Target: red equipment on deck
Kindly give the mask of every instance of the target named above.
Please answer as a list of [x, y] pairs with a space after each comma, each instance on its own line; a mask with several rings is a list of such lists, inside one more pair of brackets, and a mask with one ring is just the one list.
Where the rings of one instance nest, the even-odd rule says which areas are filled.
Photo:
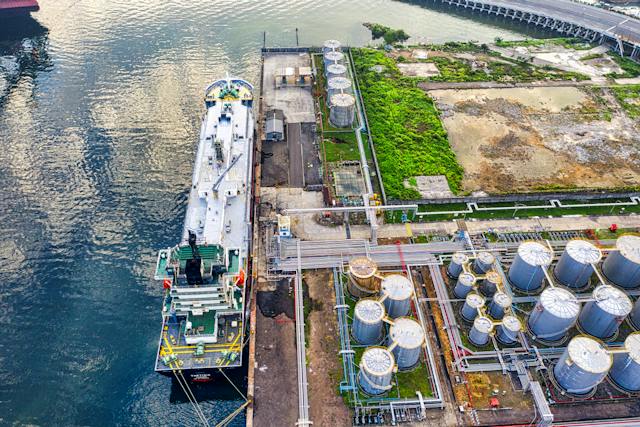
[[31, 12], [39, 11], [39, 5], [37, 0], [0, 0], [0, 16], [11, 15], [18, 15], [27, 14]]

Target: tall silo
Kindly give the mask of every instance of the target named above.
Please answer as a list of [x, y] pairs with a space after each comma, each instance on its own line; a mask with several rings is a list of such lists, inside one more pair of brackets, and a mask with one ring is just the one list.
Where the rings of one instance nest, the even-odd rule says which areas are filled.
[[458, 279], [454, 288], [454, 295], [458, 298], [465, 298], [470, 291], [474, 289], [473, 288], [476, 282], [476, 279], [474, 275], [470, 273], [464, 272], [458, 276]]
[[379, 289], [379, 284], [376, 275], [378, 270], [375, 262], [369, 258], [365, 257], [359, 257], [349, 260], [349, 279], [347, 287], [350, 294], [357, 298], [368, 296], [371, 296], [377, 293]]
[[503, 344], [508, 345], [512, 345], [518, 342], [518, 338], [519, 334], [522, 330], [522, 324], [518, 318], [514, 316], [510, 315], [506, 315], [498, 326], [496, 332], [496, 339]]
[[634, 393], [640, 392], [640, 332], [636, 332], [629, 335], [626, 339], [624, 344], [626, 353], [615, 353], [613, 356], [613, 364], [609, 373], [609, 377], [615, 385], [626, 391]]
[[485, 274], [485, 277], [482, 281], [479, 287], [479, 290], [481, 294], [488, 298], [492, 298], [495, 294], [501, 287], [502, 283], [502, 279], [499, 273], [494, 271], [490, 271]]
[[394, 356], [399, 370], [406, 370], [412, 368], [418, 363], [425, 339], [425, 333], [419, 322], [407, 317], [400, 317], [394, 321], [389, 330], [388, 345]]
[[588, 394], [605, 378], [612, 364], [612, 358], [602, 343], [591, 337], [579, 335], [573, 338], [569, 343], [563, 354], [558, 361], [553, 371], [555, 379], [560, 387], [568, 393], [580, 395]]
[[323, 53], [325, 53], [331, 51], [341, 51], [342, 47], [342, 45], [340, 41], [331, 39], [332, 40], [326, 40], [323, 45]]
[[491, 316], [495, 319], [501, 319], [505, 316], [505, 311], [510, 308], [512, 304], [512, 300], [510, 296], [503, 292], [499, 291], [493, 297], [488, 307], [488, 311]]
[[351, 80], [345, 77], [334, 77], [336, 78], [329, 79], [327, 83], [327, 103], [329, 103], [332, 96], [342, 92], [347, 93], [352, 93], [352, 84]]
[[484, 306], [485, 302], [485, 298], [474, 292], [470, 292], [467, 296], [464, 304], [461, 310], [461, 314], [464, 319], [471, 322], [478, 316], [478, 309]]
[[607, 278], [616, 285], [626, 288], [632, 288], [640, 286], [640, 236], [630, 235], [625, 235], [618, 238], [616, 242], [616, 250], [610, 252], [602, 265], [602, 271]]
[[509, 281], [517, 288], [522, 291], [529, 292], [535, 291], [541, 288], [545, 275], [544, 271], [551, 263], [553, 258], [553, 254], [547, 246], [538, 242], [530, 241], [520, 243], [517, 253], [509, 270]]
[[355, 306], [354, 311], [354, 315], [352, 327], [352, 335], [357, 342], [364, 345], [372, 345], [377, 343], [381, 340], [383, 332], [383, 321], [385, 314], [384, 306], [379, 301], [372, 299], [361, 299]]
[[355, 100], [354, 96], [346, 93], [339, 93], [331, 97], [331, 103], [329, 119], [332, 125], [341, 128], [346, 128], [351, 127], [355, 117]]
[[409, 312], [411, 307], [411, 300], [414, 291], [411, 281], [403, 275], [398, 274], [386, 275], [382, 281], [380, 293], [384, 301], [384, 305], [388, 316], [394, 319], [402, 316], [406, 316]]
[[482, 274], [486, 273], [492, 269], [495, 262], [495, 257], [491, 252], [482, 251], [477, 253], [473, 265], [473, 270], [478, 274]]
[[579, 325], [583, 331], [601, 339], [606, 339], [611, 337], [618, 331], [618, 327], [632, 310], [632, 303], [628, 296], [621, 290], [611, 285], [600, 285], [593, 291], [592, 300], [586, 303], [579, 317]]
[[469, 262], [469, 258], [468, 255], [462, 252], [455, 252], [452, 256], [450, 263], [447, 270], [447, 274], [452, 278], [458, 278], [463, 271], [465, 264]]
[[345, 65], [335, 63], [328, 65], [325, 69], [325, 73], [326, 77], [328, 80], [333, 78], [340, 77], [348, 77], [347, 74], [347, 69]]
[[391, 382], [395, 368], [395, 362], [393, 354], [383, 347], [369, 347], [363, 352], [360, 363], [360, 370], [358, 374], [358, 381], [361, 388], [367, 395], [379, 395], [385, 393], [392, 387]]
[[640, 298], [638, 298], [635, 303], [634, 306], [633, 310], [629, 317], [630, 321], [632, 325], [636, 330], [640, 330]]
[[528, 324], [529, 329], [536, 339], [552, 342], [558, 341], [565, 337], [566, 332], [574, 326], [578, 318], [580, 311], [580, 304], [575, 295], [568, 290], [558, 287], [549, 287], [542, 292], [534, 308], [529, 315]]
[[593, 273], [595, 265], [602, 259], [602, 252], [595, 245], [585, 240], [571, 240], [566, 246], [564, 251], [555, 267], [554, 272], [555, 276], [559, 283], [572, 288], [582, 288], [589, 284], [589, 280]]
[[474, 321], [468, 337], [470, 341], [475, 345], [481, 347], [485, 345], [489, 342], [490, 336], [493, 329], [493, 322], [488, 318], [484, 316], [478, 316]]
[[325, 68], [330, 65], [335, 63], [342, 64], [343, 64], [344, 60], [344, 54], [338, 51], [329, 51], [324, 53], [323, 57], [324, 63]]

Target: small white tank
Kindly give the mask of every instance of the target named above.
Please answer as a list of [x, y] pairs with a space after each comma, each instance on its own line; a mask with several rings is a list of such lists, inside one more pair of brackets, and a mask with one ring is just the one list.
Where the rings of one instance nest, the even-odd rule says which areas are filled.
[[473, 264], [473, 270], [478, 274], [483, 274], [489, 271], [493, 268], [493, 264], [495, 263], [495, 257], [492, 253], [484, 251], [476, 253], [476, 258]]
[[341, 51], [342, 47], [342, 45], [340, 41], [331, 39], [332, 40], [326, 40], [323, 45], [323, 52], [334, 51]]
[[511, 307], [512, 303], [512, 299], [506, 293], [499, 291], [493, 296], [492, 300], [489, 305], [488, 310], [490, 315], [495, 319], [502, 319], [504, 316], [507, 309]]
[[329, 79], [337, 77], [348, 77], [347, 74], [347, 69], [345, 65], [335, 63], [327, 66], [325, 69], [326, 78]]
[[399, 370], [403, 370], [410, 369], [418, 363], [425, 339], [425, 334], [423, 329], [419, 323], [411, 318], [402, 317], [395, 320], [389, 330], [388, 345], [394, 356]]
[[396, 369], [394, 357], [386, 348], [380, 347], [370, 347], [365, 350], [360, 361], [360, 370], [358, 376], [358, 381], [361, 388], [367, 395], [378, 395], [383, 394], [392, 388], [391, 381], [392, 383], [393, 374]]
[[347, 128], [352, 126], [355, 116], [355, 100], [354, 96], [346, 93], [340, 93], [332, 96], [330, 100], [331, 105], [330, 108], [329, 120], [332, 125], [341, 128]]
[[488, 298], [492, 298], [495, 294], [502, 284], [502, 279], [499, 273], [494, 271], [490, 271], [486, 273], [484, 280], [480, 284], [479, 290], [481, 294]]
[[469, 333], [469, 340], [475, 345], [481, 347], [488, 344], [490, 338], [490, 334], [493, 329], [493, 325], [492, 321], [488, 318], [483, 316], [478, 316], [474, 321], [473, 325]]
[[382, 339], [383, 325], [383, 319], [385, 315], [385, 311], [383, 305], [379, 301], [372, 299], [361, 299], [356, 305], [354, 309], [354, 317], [352, 327], [352, 334], [354, 338], [359, 344], [368, 345], [372, 345], [377, 343]]
[[636, 332], [629, 335], [626, 339], [624, 345], [627, 353], [616, 353], [613, 357], [613, 364], [609, 373], [609, 377], [614, 384], [625, 391], [635, 393], [640, 391], [640, 332]]
[[332, 96], [342, 92], [350, 94], [352, 93], [352, 84], [351, 80], [345, 77], [336, 77], [331, 79], [327, 83], [327, 103], [329, 104]]
[[568, 393], [579, 395], [589, 394], [606, 376], [612, 364], [612, 358], [605, 348], [602, 343], [593, 338], [584, 335], [580, 335], [573, 338], [569, 343], [563, 354], [560, 358], [553, 371], [555, 379], [559, 386]]
[[478, 308], [485, 306], [485, 298], [478, 294], [474, 292], [470, 292], [467, 296], [464, 304], [461, 310], [461, 314], [464, 319], [471, 322], [478, 316]]
[[344, 61], [344, 54], [338, 51], [329, 51], [324, 53], [324, 64], [326, 68], [329, 65], [334, 63], [338, 63], [342, 64]]
[[470, 273], [464, 272], [458, 276], [458, 279], [454, 288], [454, 295], [458, 298], [465, 298], [472, 289], [476, 282], [475, 276]]
[[450, 263], [447, 270], [447, 274], [452, 278], [457, 279], [463, 271], [463, 265], [469, 262], [469, 258], [466, 253], [460, 252], [455, 252], [452, 256]]
[[518, 318], [514, 316], [510, 315], [506, 315], [502, 320], [502, 322], [498, 325], [496, 333], [496, 339], [503, 344], [508, 345], [512, 345], [518, 342], [518, 338], [519, 334], [522, 330], [522, 324]]
[[593, 244], [585, 240], [571, 240], [566, 246], [564, 251], [555, 267], [554, 274], [559, 283], [572, 288], [583, 288], [588, 284], [590, 278], [594, 272], [594, 266], [598, 264], [602, 258], [602, 252]]
[[403, 275], [397, 274], [392, 274], [384, 277], [381, 284], [381, 288], [380, 292], [388, 316], [394, 319], [402, 316], [406, 316], [409, 312], [411, 307], [411, 300], [414, 291], [412, 284], [408, 278]]

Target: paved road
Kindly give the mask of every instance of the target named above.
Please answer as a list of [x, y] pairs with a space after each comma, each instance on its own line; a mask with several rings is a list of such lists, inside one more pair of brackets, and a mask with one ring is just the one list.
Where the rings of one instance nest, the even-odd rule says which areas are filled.
[[608, 31], [619, 36], [623, 39], [640, 45], [640, 20], [632, 18], [613, 12], [587, 5], [574, 2], [570, 0], [480, 0], [484, 3], [517, 10], [538, 15], [543, 15], [558, 19], [598, 31], [604, 32]]

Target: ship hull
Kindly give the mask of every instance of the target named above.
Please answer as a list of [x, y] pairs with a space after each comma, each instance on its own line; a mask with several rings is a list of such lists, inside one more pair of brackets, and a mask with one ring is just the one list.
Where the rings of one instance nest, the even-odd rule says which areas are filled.
[[32, 12], [37, 12], [39, 9], [39, 5], [37, 1], [33, 0], [16, 0], [4, 1], [0, 0], [0, 18], [9, 18], [29, 15]]

